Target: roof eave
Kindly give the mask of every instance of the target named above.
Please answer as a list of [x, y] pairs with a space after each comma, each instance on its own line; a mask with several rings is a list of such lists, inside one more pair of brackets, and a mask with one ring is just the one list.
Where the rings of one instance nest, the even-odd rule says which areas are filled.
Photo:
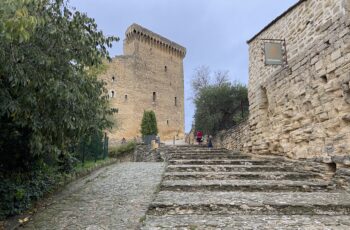
[[280, 19], [293, 10], [297, 7], [304, 2], [308, 1], [306, 0], [299, 0], [298, 2], [293, 5], [284, 12], [281, 15], [276, 18], [266, 26], [259, 32], [246, 42], [249, 44], [265, 31], [278, 21]]

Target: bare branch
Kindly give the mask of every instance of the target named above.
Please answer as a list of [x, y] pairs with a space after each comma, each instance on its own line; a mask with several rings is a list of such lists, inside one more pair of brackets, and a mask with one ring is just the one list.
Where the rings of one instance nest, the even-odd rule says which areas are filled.
[[192, 82], [191, 82], [194, 94], [194, 98], [196, 98], [198, 94], [201, 89], [206, 87], [209, 86], [210, 82], [210, 70], [208, 66], [201, 66], [197, 68], [196, 67], [194, 74], [192, 78]]
[[229, 71], [227, 70], [223, 71], [219, 70], [220, 71], [216, 71], [214, 75], [215, 75], [215, 84], [219, 86], [220, 86], [229, 82]]

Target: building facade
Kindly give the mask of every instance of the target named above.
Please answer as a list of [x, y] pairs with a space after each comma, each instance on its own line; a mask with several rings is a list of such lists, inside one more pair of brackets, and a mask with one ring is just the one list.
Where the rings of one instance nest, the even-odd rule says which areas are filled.
[[140, 137], [140, 126], [144, 110], [153, 110], [156, 115], [160, 139], [165, 140], [176, 138], [184, 138], [184, 79], [183, 62], [186, 52], [185, 48], [137, 24], [132, 24], [125, 33], [126, 37], [124, 41], [124, 51], [123, 55], [113, 58], [112, 62], [107, 64], [107, 71], [101, 77], [107, 84], [108, 93], [111, 107], [118, 109], [118, 113], [114, 115], [115, 127], [111, 130], [109, 134], [111, 142], [117, 142], [124, 138], [128, 140]]
[[[248, 41], [249, 47], [249, 68], [250, 136], [244, 147], [246, 151], [254, 153], [272, 153], [297, 158], [326, 157], [334, 159], [347, 159], [343, 157], [350, 156], [350, 28], [350, 0], [301, 0]], [[264, 49], [267, 41], [273, 42], [274, 40], [283, 43], [285, 64], [279, 65], [272, 65], [266, 64]]]

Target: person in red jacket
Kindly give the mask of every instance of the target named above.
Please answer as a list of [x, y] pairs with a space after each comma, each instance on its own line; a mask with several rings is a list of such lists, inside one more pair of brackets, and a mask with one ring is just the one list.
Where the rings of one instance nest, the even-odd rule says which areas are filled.
[[200, 144], [201, 144], [203, 136], [203, 135], [202, 131], [197, 131], [196, 135], [196, 139], [199, 145]]

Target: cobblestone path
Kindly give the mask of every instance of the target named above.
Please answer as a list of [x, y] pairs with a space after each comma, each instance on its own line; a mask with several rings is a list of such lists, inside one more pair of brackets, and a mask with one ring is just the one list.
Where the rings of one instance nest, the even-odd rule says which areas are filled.
[[333, 175], [332, 169], [325, 164], [303, 161], [297, 161], [287, 160], [280, 157], [259, 158], [249, 155], [229, 152], [223, 149], [211, 150], [201, 147], [180, 146], [173, 149], [170, 155], [169, 164], [166, 169], [160, 190], [147, 212], [146, 218], [141, 228], [145, 230], [152, 229], [280, 229], [350, 229], [350, 194], [336, 186], [331, 179]]
[[44, 210], [39, 211], [28, 224], [20, 229], [46, 229], [50, 230], [59, 229], [89, 230], [112, 229], [118, 230], [127, 229], [135, 229], [139, 224], [140, 220], [144, 215], [148, 206], [154, 197], [154, 193], [160, 181], [164, 168], [164, 163], [119, 163], [121, 164], [112, 165], [97, 171], [88, 177], [71, 185], [59, 195], [54, 198], [54, 203]]

